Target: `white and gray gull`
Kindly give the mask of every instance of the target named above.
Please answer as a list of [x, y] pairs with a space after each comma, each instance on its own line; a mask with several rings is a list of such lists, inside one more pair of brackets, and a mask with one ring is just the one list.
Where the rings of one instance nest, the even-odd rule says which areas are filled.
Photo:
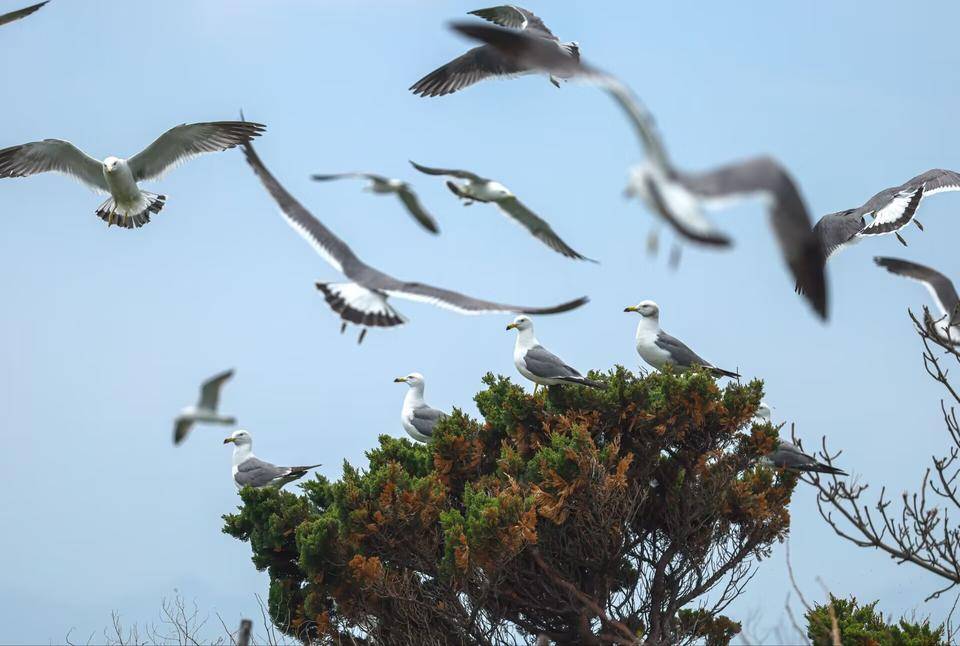
[[534, 333], [532, 320], [526, 316], [518, 316], [513, 322], [506, 326], [506, 330], [517, 329], [517, 334], [513, 357], [516, 368], [522, 375], [534, 383], [534, 394], [539, 385], [551, 386], [565, 384], [583, 385], [602, 389], [606, 387], [603, 383], [590, 380], [540, 344]]
[[877, 265], [886, 269], [891, 273], [919, 282], [926, 287], [937, 306], [940, 316], [936, 320], [932, 321], [934, 328], [941, 340], [951, 344], [960, 344], [960, 299], [952, 281], [944, 275], [929, 267], [902, 259], [886, 257], [875, 257], [874, 260]]
[[191, 158], [204, 153], [226, 150], [249, 141], [263, 132], [266, 128], [261, 124], [237, 121], [224, 121], [180, 125], [169, 130], [141, 152], [127, 159], [110, 156], [101, 161], [91, 157], [67, 141], [52, 139], [28, 143], [0, 150], [0, 178], [24, 177], [50, 171], [71, 175], [95, 190], [112, 195], [96, 211], [97, 216], [108, 224], [128, 229], [138, 228], [150, 221], [150, 215], [158, 213], [164, 207], [166, 196], [141, 190], [137, 183], [159, 178], [173, 168]]
[[454, 291], [438, 288], [422, 283], [399, 280], [368, 265], [358, 258], [346, 243], [334, 234], [296, 200], [266, 168], [250, 143], [243, 145], [246, 159], [266, 189], [279, 206], [283, 217], [332, 267], [346, 276], [348, 282], [317, 282], [316, 286], [323, 294], [328, 305], [342, 318], [342, 331], [348, 322], [361, 326], [360, 342], [369, 327], [391, 327], [407, 322], [388, 302], [390, 296], [428, 303], [463, 314], [479, 314], [505, 312], [552, 314], [573, 310], [589, 301], [584, 297], [554, 306], [540, 308], [505, 304], [477, 299]]
[[49, 0], [45, 0], [45, 1], [17, 10], [0, 15], [0, 26], [23, 18], [30, 15], [38, 10], [49, 2]]
[[315, 174], [311, 177], [316, 181], [327, 181], [348, 178], [360, 178], [370, 180], [365, 190], [377, 194], [392, 194], [397, 196], [411, 216], [425, 229], [434, 234], [439, 233], [439, 228], [435, 220], [424, 208], [410, 185], [402, 180], [389, 178], [372, 173], [360, 172], [351, 172], [336, 174]]
[[[840, 469], [820, 462], [810, 455], [803, 453], [801, 449], [790, 442], [779, 440], [777, 448], [760, 459], [761, 463], [768, 467], [797, 472], [813, 472], [847, 476], [848, 474]], [[772, 424], [771, 408], [765, 403], [761, 402], [755, 415], [760, 421]]]
[[252, 438], [249, 432], [245, 430], [237, 430], [224, 440], [224, 444], [230, 443], [234, 444], [232, 459], [232, 473], [235, 484], [239, 490], [247, 485], [255, 488], [278, 487], [303, 477], [311, 469], [321, 466], [320, 464], [290, 467], [281, 467], [259, 459], [252, 453]]
[[660, 307], [652, 300], [645, 300], [636, 305], [626, 307], [623, 311], [637, 313], [641, 317], [636, 330], [636, 349], [641, 358], [650, 365], [660, 370], [670, 366], [684, 370], [700, 367], [717, 376], [740, 377], [738, 373], [718, 368], [699, 356], [680, 340], [666, 333], [660, 328], [659, 319]]
[[[486, 44], [474, 48], [425, 76], [409, 88], [414, 94], [424, 97], [436, 97], [450, 94], [488, 78], [499, 77], [508, 77], [539, 72], [537, 68], [528, 65], [523, 61], [493, 46]], [[545, 47], [555, 50], [557, 54], [573, 60], [579, 60], [579, 45], [575, 42], [561, 42], [546, 26], [540, 18], [524, 8], [514, 5], [501, 5], [469, 12], [471, 14], [517, 33], [523, 33], [536, 40]], [[551, 82], [559, 88], [558, 78], [565, 78], [566, 74], [562, 70], [548, 75]]]
[[447, 180], [446, 184], [450, 191], [464, 202], [465, 206], [478, 202], [495, 204], [506, 217], [523, 227], [536, 238], [555, 251], [567, 257], [579, 260], [595, 261], [580, 254], [573, 249], [559, 237], [549, 224], [526, 207], [509, 189], [499, 182], [479, 176], [469, 171], [453, 169], [442, 169], [423, 166], [411, 161], [410, 163], [418, 170], [428, 175], [454, 177], [463, 181], [459, 183]]
[[424, 443], [429, 442], [433, 435], [434, 428], [441, 419], [448, 416], [445, 412], [431, 407], [424, 401], [424, 378], [422, 374], [415, 372], [403, 377], [397, 377], [394, 381], [398, 383], [406, 383], [409, 387], [403, 401], [401, 412], [401, 423], [403, 428], [413, 439]]
[[195, 423], [205, 423], [231, 426], [237, 423], [235, 417], [223, 415], [218, 412], [219, 397], [222, 385], [234, 375], [234, 371], [231, 369], [220, 373], [204, 381], [201, 387], [199, 400], [196, 405], [185, 407], [175, 419], [173, 439], [175, 445], [180, 444], [186, 437]]

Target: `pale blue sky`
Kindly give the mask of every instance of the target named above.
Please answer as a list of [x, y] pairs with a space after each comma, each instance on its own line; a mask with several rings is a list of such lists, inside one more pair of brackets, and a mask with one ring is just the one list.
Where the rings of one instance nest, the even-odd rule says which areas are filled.
[[[831, 262], [832, 318], [822, 326], [794, 293], [759, 205], [746, 205], [716, 216], [738, 241], [731, 254], [687, 249], [680, 272], [644, 255], [653, 216], [620, 197], [627, 169], [641, 151], [613, 103], [590, 88], [567, 85], [558, 91], [540, 77], [485, 83], [450, 97], [421, 100], [405, 90], [411, 83], [469, 46], [443, 25], [482, 5], [463, 1], [54, 0], [40, 13], [0, 29], [1, 147], [48, 137], [67, 138], [96, 157], [133, 154], [167, 128], [185, 122], [235, 118], [239, 109], [269, 128], [257, 146], [265, 162], [296, 196], [368, 261], [387, 272], [503, 301], [546, 304], [588, 293], [593, 302], [574, 313], [537, 320], [539, 338], [580, 369], [636, 366], [633, 319], [621, 309], [646, 297], [660, 302], [664, 327], [716, 363], [765, 380], [776, 419], [796, 421], [801, 436], [845, 449], [841, 465], [894, 493], [913, 486], [948, 439], [938, 415], [939, 390], [927, 379], [905, 310], [928, 302], [924, 290], [874, 268], [872, 255], [900, 255], [960, 276], [955, 246], [960, 198], [947, 194], [924, 202], [920, 215], [928, 231], [908, 230], [908, 250], [889, 237], [860, 245]], [[127, 621], [149, 621], [174, 588], [230, 621], [256, 613], [254, 593], [266, 593], [266, 576], [253, 570], [248, 546], [222, 534], [220, 516], [238, 504], [221, 428], [201, 428], [178, 450], [170, 444], [171, 418], [195, 397], [200, 380], [226, 367], [237, 367], [222, 406], [253, 433], [260, 457], [282, 463], [323, 462], [322, 473], [336, 479], [343, 459], [359, 464], [380, 433], [403, 434], [397, 417], [405, 388], [392, 378], [415, 370], [427, 375], [427, 399], [437, 407], [460, 406], [475, 413], [471, 398], [486, 370], [515, 376], [505, 316], [464, 317], [416, 303], [396, 302], [411, 324], [371, 334], [360, 348], [319, 297], [312, 282], [339, 278], [284, 222], [236, 150], [196, 160], [147, 188], [168, 194], [166, 209], [141, 231], [108, 230], [92, 213], [102, 198], [60, 175], [0, 181], [0, 417], [1, 451], [0, 642], [59, 642], [72, 626], [83, 637], [105, 626], [113, 609]], [[585, 58], [624, 77], [654, 112], [676, 162], [693, 169], [765, 151], [789, 164], [815, 214], [856, 206], [877, 191], [932, 167], [960, 168], [957, 104], [957, 2], [607, 2], [541, 2], [530, 5], [561, 38], [579, 40]], [[817, 575], [836, 593], [880, 600], [885, 611], [943, 615], [950, 602], [921, 603], [939, 581], [839, 540], [819, 518], [811, 490], [800, 485], [793, 503], [793, 562], [806, 595], [820, 596]], [[566, 260], [528, 237], [487, 206], [460, 207], [438, 179], [415, 174], [406, 160], [469, 169], [505, 182], [597, 266]], [[316, 184], [308, 174], [360, 169], [411, 179], [443, 230], [437, 239], [418, 229], [392, 199], [363, 194], [358, 183]], [[780, 547], [729, 612], [740, 619], [758, 608], [762, 624], [780, 624], [789, 583]], [[19, 8], [26, 0], [0, 0], [0, 12]]]

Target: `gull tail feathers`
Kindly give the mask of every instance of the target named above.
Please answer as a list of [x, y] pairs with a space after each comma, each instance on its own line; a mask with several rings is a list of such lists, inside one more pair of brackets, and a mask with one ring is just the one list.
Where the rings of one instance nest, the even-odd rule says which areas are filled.
[[116, 225], [121, 228], [130, 229], [139, 228], [151, 221], [149, 215], [159, 213], [165, 205], [166, 196], [143, 191], [141, 192], [142, 200], [137, 206], [136, 211], [120, 207], [112, 197], [104, 201], [97, 209], [96, 215], [109, 226]]
[[838, 468], [818, 463], [815, 465], [811, 465], [803, 469], [803, 471], [822, 473], [844, 476], [849, 476], [846, 472]]
[[599, 389], [606, 389], [607, 385], [601, 382], [599, 382], [586, 378], [571, 378], [573, 377], [563, 380], [570, 383], [587, 386]]

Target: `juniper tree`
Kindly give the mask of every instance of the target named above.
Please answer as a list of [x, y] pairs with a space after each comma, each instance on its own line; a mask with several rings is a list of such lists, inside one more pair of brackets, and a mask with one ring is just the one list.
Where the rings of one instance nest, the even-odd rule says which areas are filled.
[[429, 446], [382, 435], [365, 471], [344, 463], [342, 479], [333, 483], [320, 476], [302, 486], [301, 496], [287, 491], [243, 489], [238, 513], [226, 516], [224, 531], [251, 544], [254, 565], [270, 575], [269, 610], [281, 630], [304, 641], [340, 644], [528, 644], [541, 634], [560, 644], [728, 643], [740, 625], [721, 614], [748, 581], [756, 565], [789, 530], [788, 505], [797, 477], [757, 466], [757, 458], [774, 449], [776, 429], [750, 423], [762, 395], [762, 383], [719, 385], [703, 372], [636, 377], [620, 367], [607, 375], [590, 375], [608, 385], [605, 390], [562, 386], [533, 397], [507, 379], [488, 375], [475, 399], [482, 422], [456, 410], [439, 424]]

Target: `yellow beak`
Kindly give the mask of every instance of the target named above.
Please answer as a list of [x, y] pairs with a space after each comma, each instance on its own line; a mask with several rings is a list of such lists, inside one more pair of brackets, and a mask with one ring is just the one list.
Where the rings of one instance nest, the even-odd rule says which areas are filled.
[[515, 323], [511, 323], [506, 326], [506, 330], [516, 329], [517, 328], [517, 324]]
[[629, 306], [624, 309], [624, 312], [637, 312], [637, 307], [635, 306]]
[[223, 444], [232, 443], [234, 443], [235, 442], [234, 438], [230, 437], [228, 437], [223, 440]]
[[404, 383], [407, 381], [406, 377], [398, 377], [394, 379], [395, 384], [396, 383]]

